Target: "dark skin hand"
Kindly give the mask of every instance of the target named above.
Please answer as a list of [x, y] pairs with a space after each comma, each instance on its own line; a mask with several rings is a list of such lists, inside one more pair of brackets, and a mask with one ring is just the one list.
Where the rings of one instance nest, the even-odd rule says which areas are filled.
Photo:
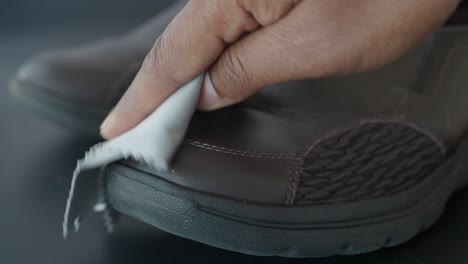
[[147, 56], [140, 71], [126, 93], [102, 125], [101, 133], [104, 138], [111, 139], [129, 130], [141, 122], [182, 85], [207, 70], [198, 106], [200, 110], [210, 111], [240, 102], [266, 86], [280, 82], [360, 72], [378, 67], [393, 61], [422, 41], [444, 23], [461, 0], [406, 0], [402, 1], [388, 0], [238, 0], [191, 0], [172, 21]]

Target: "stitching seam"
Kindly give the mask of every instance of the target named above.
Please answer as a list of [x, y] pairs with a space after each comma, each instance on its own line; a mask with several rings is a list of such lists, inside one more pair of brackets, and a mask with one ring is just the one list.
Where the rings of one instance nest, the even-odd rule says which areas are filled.
[[300, 157], [296, 157], [296, 158], [291, 164], [289, 172], [288, 184], [285, 202], [286, 205], [291, 206], [294, 204], [296, 193], [298, 186], [299, 175], [301, 174], [302, 170], [303, 159]]
[[275, 159], [293, 160], [297, 159], [297, 155], [290, 153], [285, 153], [263, 152], [255, 152], [239, 150], [226, 148], [208, 144], [196, 141], [190, 140], [186, 140], [185, 142], [190, 145], [204, 149], [231, 155], [248, 157], [251, 158]]

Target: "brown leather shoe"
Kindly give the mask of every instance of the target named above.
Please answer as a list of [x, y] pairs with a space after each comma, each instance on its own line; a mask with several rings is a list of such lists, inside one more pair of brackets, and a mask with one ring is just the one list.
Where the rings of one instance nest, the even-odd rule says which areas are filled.
[[108, 38], [98, 42], [70, 49], [47, 51], [33, 58], [20, 68], [10, 86], [12, 94], [21, 102], [42, 116], [67, 127], [76, 132], [80, 132], [93, 137], [99, 137], [99, 126], [112, 107], [116, 104], [133, 80], [145, 57], [157, 38], [163, 31], [167, 25], [183, 6], [186, 1], [178, 1], [177, 3], [143, 25], [124, 35]]
[[122, 162], [109, 166], [107, 170], [107, 195], [111, 204], [119, 211], [174, 234], [225, 249], [256, 255], [272, 255], [292, 257], [314, 257], [341, 254], [357, 254], [399, 244], [410, 239], [433, 224], [440, 216], [449, 197], [468, 182], [468, 73], [468, 27], [446, 27], [422, 45], [396, 62], [380, 69], [351, 76], [286, 83], [270, 87], [246, 102], [220, 111], [196, 114], [191, 124], [186, 140], [175, 158], [172, 171], [161, 173], [130, 161]]

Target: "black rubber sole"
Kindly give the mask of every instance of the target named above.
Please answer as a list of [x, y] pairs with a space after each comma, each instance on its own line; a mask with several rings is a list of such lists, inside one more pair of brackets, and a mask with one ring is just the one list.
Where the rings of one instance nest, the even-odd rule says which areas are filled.
[[468, 140], [462, 146], [425, 180], [410, 189], [394, 195], [376, 199], [338, 204], [297, 206], [269, 206], [234, 200], [188, 189], [144, 172], [138, 171], [123, 164], [115, 164], [108, 167], [106, 190], [108, 199], [112, 206], [121, 213], [132, 216], [165, 231], [187, 238], [217, 247], [242, 253], [265, 256], [304, 257], [322, 257], [336, 255], [348, 255], [364, 253], [400, 244], [412, 238], [436, 222], [442, 213], [447, 201], [454, 192], [464, 186], [468, 180], [468, 165], [463, 158], [468, 156]]
[[56, 96], [45, 93], [42, 88], [30, 83], [23, 82], [15, 79], [11, 81], [9, 86], [11, 95], [20, 103], [27, 108], [40, 117], [66, 128], [73, 132], [93, 139], [100, 138], [99, 130], [99, 126], [110, 110], [102, 109], [94, 109], [62, 99]]

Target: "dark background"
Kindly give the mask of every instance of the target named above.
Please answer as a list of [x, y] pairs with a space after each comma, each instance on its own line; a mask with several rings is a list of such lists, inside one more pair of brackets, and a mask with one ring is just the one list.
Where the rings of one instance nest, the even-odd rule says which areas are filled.
[[61, 225], [64, 207], [72, 172], [76, 161], [93, 142], [86, 141], [67, 131], [38, 119], [14, 103], [8, 95], [8, 81], [23, 62], [39, 51], [88, 43], [103, 37], [127, 31], [151, 16], [171, 1], [141, 0], [50, 0], [46, 1], [30, 0], [0, 0], [0, 263], [22, 263], [51, 264], [62, 263], [111, 264], [128, 263], [258, 263], [365, 264], [447, 264], [468, 262], [468, 190], [459, 193], [450, 202], [446, 212], [436, 226], [408, 243], [398, 247], [358, 256], [320, 259], [294, 260], [278, 258], [264, 258], [242, 255], [217, 249], [176, 237], [126, 217], [122, 218], [114, 234], [106, 234], [99, 219], [95, 216], [85, 222], [80, 233], [65, 241], [61, 236]]

